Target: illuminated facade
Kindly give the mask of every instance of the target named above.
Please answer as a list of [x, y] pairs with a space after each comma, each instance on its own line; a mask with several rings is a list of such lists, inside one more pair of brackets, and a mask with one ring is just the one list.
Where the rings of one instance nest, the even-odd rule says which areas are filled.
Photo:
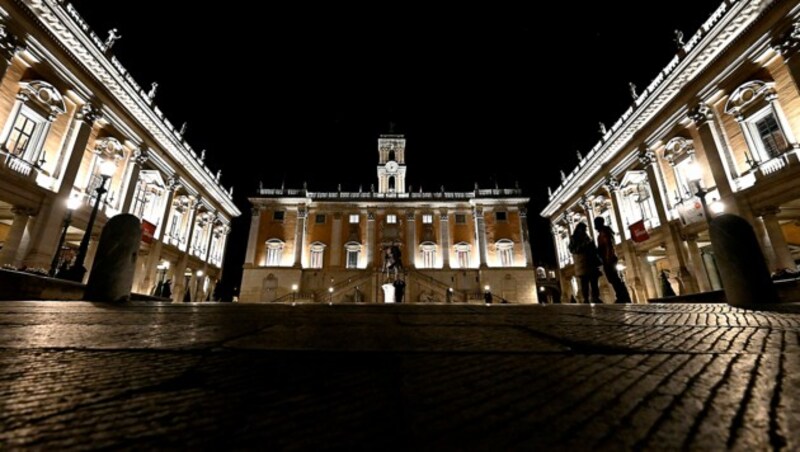
[[[118, 36], [112, 32], [104, 42], [96, 36], [69, 3], [58, 1], [26, 0], [18, 1], [0, 0], [0, 243], [0, 263], [6, 267], [51, 269], [71, 197], [78, 206], [74, 213], [60, 255], [69, 264], [87, 227], [97, 188], [102, 182], [108, 191], [103, 197], [88, 249], [86, 267], [90, 270], [97, 237], [108, 218], [120, 213], [131, 213], [139, 217], [153, 237], [144, 239], [139, 250], [133, 290], [142, 293], [152, 293], [158, 282], [170, 279], [175, 301], [207, 299], [221, 273], [221, 265], [231, 218], [240, 214], [231, 199], [231, 192], [222, 188], [217, 175], [203, 164], [204, 152], [199, 156], [183, 139], [183, 131], [173, 126], [155, 105], [156, 83], [144, 91], [111, 53], [111, 47]], [[105, 182], [100, 174], [101, 162], [113, 162], [113, 173]]]
[[253, 208], [240, 300], [246, 302], [286, 301], [292, 299], [321, 302], [359, 301], [384, 302], [380, 286], [397, 278], [390, 272], [384, 270], [387, 249], [400, 248], [404, 270], [397, 277], [406, 281], [405, 300], [409, 302], [453, 302], [484, 301], [483, 293], [488, 285], [497, 302], [536, 303], [536, 288], [526, 218], [526, 199], [518, 189], [479, 189], [469, 192], [416, 192], [406, 185], [406, 139], [401, 135], [382, 135], [378, 141], [377, 192], [373, 183], [369, 189], [356, 192], [313, 192], [303, 189], [261, 189], [257, 197], [250, 198]]
[[[800, 7], [797, 2], [740, 0], [723, 2], [697, 33], [685, 43], [677, 36], [678, 54], [641, 94], [633, 93], [633, 104], [611, 128], [603, 131], [601, 139], [570, 174], [562, 174], [562, 184], [550, 194], [549, 204], [541, 214], [551, 222], [562, 277], [563, 301], [578, 293], [567, 245], [575, 224], [585, 221], [593, 234], [592, 218], [602, 215], [617, 233], [618, 254], [623, 258], [623, 274], [638, 303], [662, 296], [667, 283], [680, 295], [720, 289], [720, 279], [708, 236], [706, 216], [722, 211], [738, 214], [748, 220], [754, 227], [771, 270], [794, 269], [800, 239], [800, 149], [796, 136], [800, 131], [800, 55]], [[606, 288], [605, 300], [614, 300], [610, 289]]]

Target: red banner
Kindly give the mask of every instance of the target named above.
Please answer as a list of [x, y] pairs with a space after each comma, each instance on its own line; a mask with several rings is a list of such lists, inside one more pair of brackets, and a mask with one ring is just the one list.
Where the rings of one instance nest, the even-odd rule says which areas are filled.
[[156, 229], [156, 225], [153, 224], [145, 220], [142, 220], [142, 241], [149, 244], [153, 242], [155, 234]]
[[643, 219], [634, 223], [629, 226], [631, 237], [634, 242], [641, 242], [645, 241], [649, 239], [649, 235], [645, 227]]

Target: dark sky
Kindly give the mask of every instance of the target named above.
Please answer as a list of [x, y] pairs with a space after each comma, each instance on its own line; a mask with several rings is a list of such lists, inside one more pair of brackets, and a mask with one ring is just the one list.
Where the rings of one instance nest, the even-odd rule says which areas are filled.
[[[672, 30], [683, 29], [687, 40], [716, 8], [721, 0], [677, 0], [655, 3], [639, 1], [580, 2], [562, 1], [512, 7], [499, 5], [440, 9], [403, 5], [375, 8], [261, 2], [253, 11], [244, 3], [229, 2], [230, 8], [199, 6], [197, 1], [151, 0], [104, 2], [77, 0], [73, 4], [102, 39], [115, 26], [123, 37], [114, 46], [114, 53], [144, 88], [158, 80], [157, 104], [175, 125], [188, 121], [187, 139], [196, 150], [208, 148], [207, 165], [223, 169], [222, 184], [235, 186], [234, 199], [244, 214], [235, 222], [225, 261], [225, 286], [237, 286], [240, 280], [249, 223], [248, 197], [262, 179], [266, 187], [299, 186], [306, 180], [310, 190], [334, 190], [339, 182], [345, 190], [376, 183], [377, 138], [394, 121], [398, 132], [406, 133], [409, 184], [431, 190], [468, 191], [475, 185], [512, 187], [516, 180], [531, 198], [529, 219], [536, 261], [554, 262], [549, 226], [537, 216], [547, 202], [547, 187], [560, 183], [559, 168], [569, 172], [576, 163], [576, 149], [585, 153], [598, 141], [598, 121], [611, 125], [630, 104], [629, 80], [643, 89], [676, 53]], [[524, 165], [519, 160], [529, 159], [539, 163]]]

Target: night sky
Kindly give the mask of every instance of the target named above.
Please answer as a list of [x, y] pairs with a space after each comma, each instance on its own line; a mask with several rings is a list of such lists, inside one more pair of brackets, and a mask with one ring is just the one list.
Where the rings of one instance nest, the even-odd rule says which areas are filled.
[[[480, 6], [439, 9], [398, 4], [381, 8], [279, 3], [259, 4], [258, 14], [242, 3], [229, 3], [231, 8], [199, 6], [197, 1], [153, 0], [103, 2], [80, 0], [72, 2], [101, 39], [114, 26], [122, 36], [113, 52], [146, 90], [154, 80], [159, 83], [156, 103], [176, 125], [188, 121], [186, 137], [195, 150], [208, 149], [206, 162], [213, 171], [221, 167], [224, 187], [234, 186], [234, 198], [244, 215], [235, 221], [225, 260], [224, 285], [229, 288], [240, 283], [249, 223], [249, 202], [261, 180], [265, 187], [301, 187], [304, 180], [312, 191], [333, 191], [340, 182], [345, 191], [376, 183], [377, 139], [394, 122], [407, 139], [408, 184], [434, 192], [443, 184], [448, 191], [470, 191], [477, 181], [481, 187], [513, 187], [516, 180], [531, 199], [528, 214], [536, 262], [555, 262], [549, 228], [538, 215], [547, 202], [547, 187], [560, 184], [559, 168], [568, 173], [577, 163], [576, 150], [586, 153], [599, 139], [598, 121], [611, 125], [631, 103], [628, 81], [643, 89], [676, 53], [673, 30], [682, 29], [687, 41], [716, 8], [721, 0], [673, 0], [669, 2], [547, 2], [548, 15], [536, 12], [537, 4]], [[524, 157], [541, 163], [526, 166], [518, 162]]]

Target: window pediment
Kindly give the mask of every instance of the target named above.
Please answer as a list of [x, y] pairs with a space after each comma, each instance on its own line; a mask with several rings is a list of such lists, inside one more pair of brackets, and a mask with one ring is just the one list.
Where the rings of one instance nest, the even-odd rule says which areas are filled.
[[20, 82], [21, 88], [20, 93], [25, 95], [34, 103], [42, 109], [48, 115], [58, 115], [66, 112], [66, 107], [63, 98], [57, 89], [48, 83], [39, 80]]
[[687, 156], [695, 154], [695, 149], [692, 140], [682, 137], [674, 137], [666, 144], [664, 154], [664, 159], [668, 161], [669, 163], [674, 165]]
[[767, 83], [760, 80], [753, 80], [742, 85], [732, 92], [729, 99], [724, 108], [725, 113], [735, 116], [739, 116], [743, 115], [745, 110], [757, 104], [767, 96], [775, 93], [771, 83]]

